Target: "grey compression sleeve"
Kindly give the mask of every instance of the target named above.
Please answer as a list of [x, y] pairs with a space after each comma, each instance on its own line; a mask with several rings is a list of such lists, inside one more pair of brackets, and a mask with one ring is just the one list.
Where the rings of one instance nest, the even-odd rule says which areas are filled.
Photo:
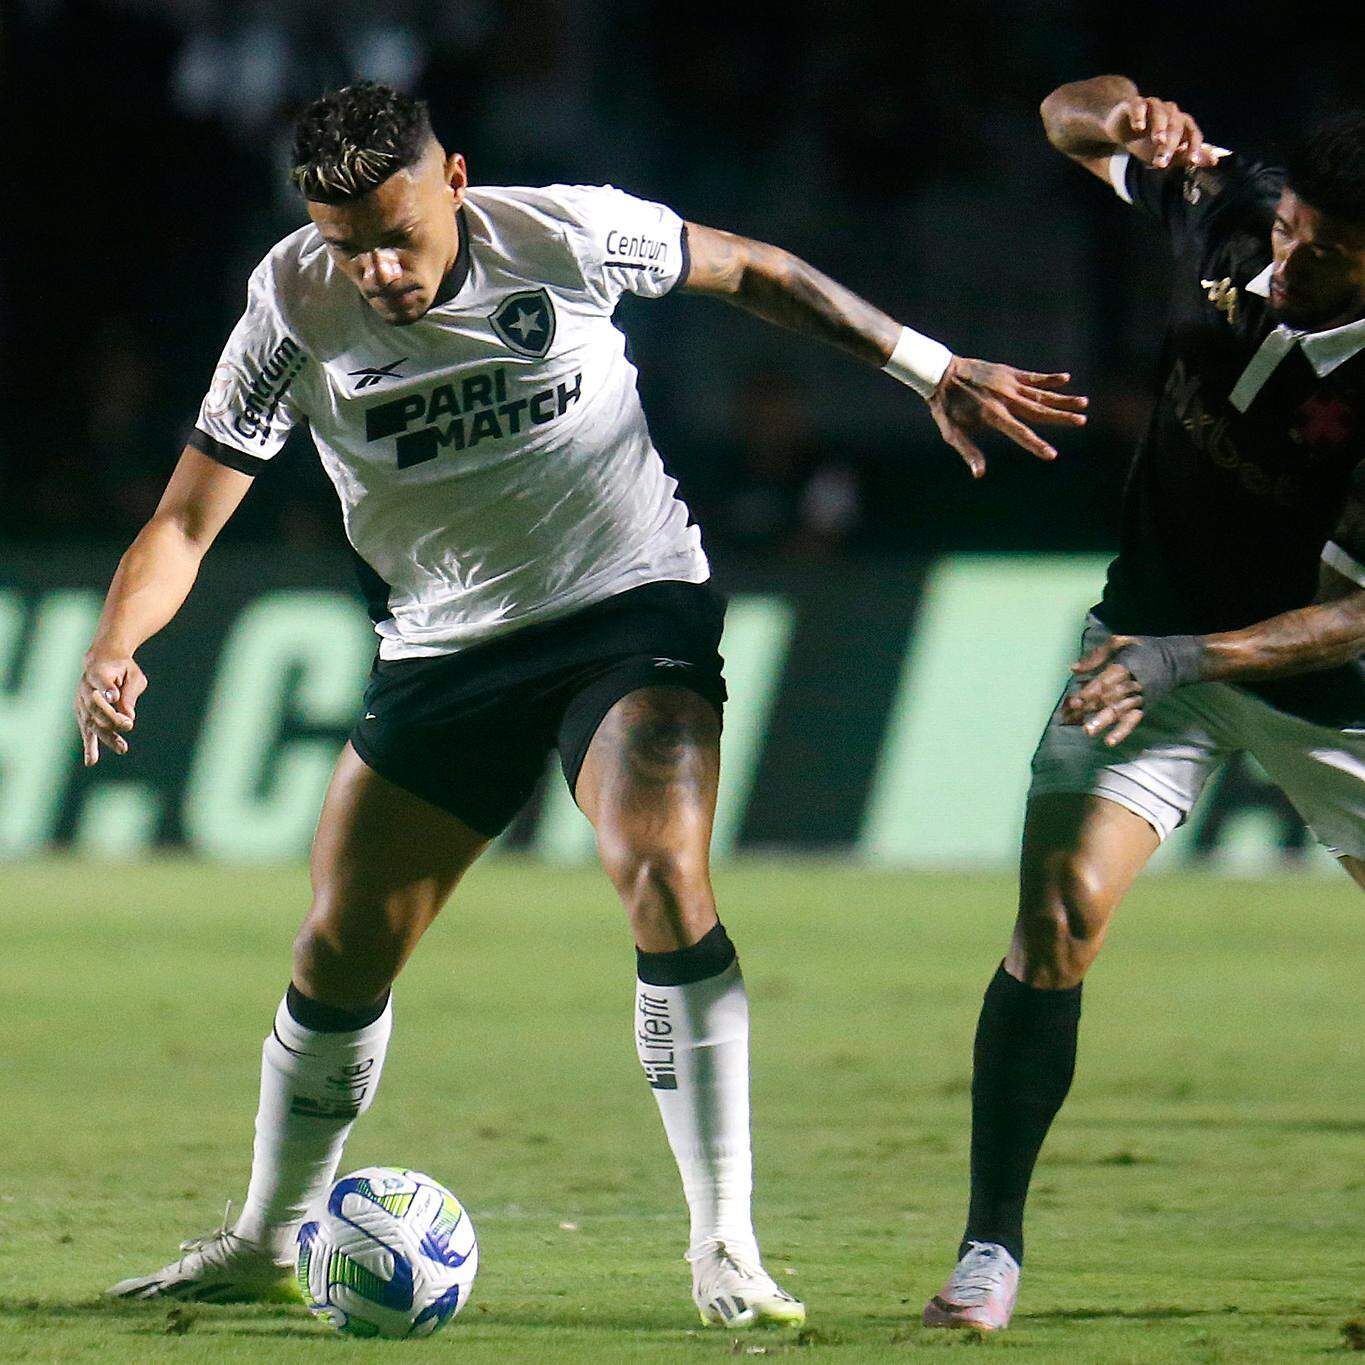
[[1148, 708], [1177, 688], [1200, 680], [1200, 667], [1204, 652], [1203, 637], [1192, 635], [1171, 636], [1140, 636], [1117, 651], [1113, 659], [1126, 667], [1140, 686], [1143, 704]]

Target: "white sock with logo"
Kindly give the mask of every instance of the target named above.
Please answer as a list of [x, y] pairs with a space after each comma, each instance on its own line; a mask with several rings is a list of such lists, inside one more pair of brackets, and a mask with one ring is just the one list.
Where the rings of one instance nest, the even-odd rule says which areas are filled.
[[309, 1000], [292, 988], [277, 1010], [273, 1031], [263, 1044], [260, 1099], [256, 1118], [252, 1170], [246, 1200], [234, 1228], [236, 1235], [268, 1248], [278, 1258], [288, 1258], [297, 1229], [311, 1205], [325, 1193], [335, 1176], [345, 1141], [356, 1118], [369, 1108], [378, 1086], [392, 1025], [392, 1003], [386, 999], [381, 1014], [357, 1029], [311, 1028], [300, 1022], [290, 1008], [315, 1022], [339, 1023], [345, 1016]]
[[759, 1254], [751, 1218], [752, 1170], [750, 1127], [747, 994], [734, 950], [719, 923], [697, 945], [671, 953], [639, 953], [635, 1014], [637, 1053], [653, 1092], [682, 1180], [691, 1220], [689, 1253], [697, 1252], [713, 1239], [755, 1263]]

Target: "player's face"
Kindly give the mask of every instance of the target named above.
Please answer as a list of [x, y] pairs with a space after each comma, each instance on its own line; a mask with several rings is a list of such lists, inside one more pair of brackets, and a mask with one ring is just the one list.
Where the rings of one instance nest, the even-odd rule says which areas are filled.
[[354, 284], [382, 320], [393, 325], [407, 325], [420, 319], [430, 308], [443, 279], [455, 262], [458, 244], [456, 216], [467, 180], [464, 159], [458, 153], [447, 159], [434, 139], [419, 164], [394, 174], [363, 198], [340, 204], [308, 203], [308, 212], [327, 243], [335, 264]]
[[1355, 225], [1319, 212], [1287, 188], [1278, 203], [1272, 235], [1273, 264], [1269, 300], [1273, 312], [1288, 325], [1311, 330], [1347, 323], [1365, 311], [1365, 225]]

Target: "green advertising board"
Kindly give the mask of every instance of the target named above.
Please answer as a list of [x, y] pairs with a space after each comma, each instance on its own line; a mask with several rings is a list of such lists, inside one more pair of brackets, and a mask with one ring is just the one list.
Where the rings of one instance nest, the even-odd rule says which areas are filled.
[[[719, 576], [732, 597], [723, 645], [731, 698], [723, 739], [723, 778], [715, 836], [717, 856], [747, 851], [835, 852], [877, 865], [930, 868], [1007, 866], [1015, 857], [1032, 748], [1064, 682], [1087, 608], [1098, 594], [1105, 562], [1093, 557], [958, 557], [931, 562], [829, 567], [732, 567]], [[259, 555], [226, 547], [212, 554], [181, 617], [139, 654], [150, 680], [130, 755], [82, 769], [70, 699], [113, 563], [86, 553], [10, 559], [0, 572], [0, 855], [14, 858], [61, 847], [105, 858], [133, 858], [167, 846], [226, 861], [290, 860], [305, 856], [335, 754], [354, 720], [376, 637], [341, 562], [328, 556]], [[1201, 860], [1235, 871], [1323, 867], [1292, 810], [1249, 765], [1238, 763], [1217, 780], [1197, 818], [1159, 856], [1166, 865]], [[592, 833], [550, 763], [546, 781], [503, 842], [566, 863], [592, 858]]]

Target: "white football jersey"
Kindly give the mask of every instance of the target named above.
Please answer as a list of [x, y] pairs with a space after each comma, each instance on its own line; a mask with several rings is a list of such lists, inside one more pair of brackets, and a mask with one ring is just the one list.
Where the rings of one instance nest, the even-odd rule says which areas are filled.
[[254, 474], [278, 452], [292, 426], [305, 420], [338, 495], [385, 659], [445, 654], [576, 610], [649, 581], [705, 581], [710, 574], [698, 534], [651, 441], [622, 334], [610, 320], [621, 293], [660, 297], [687, 275], [687, 248], [681, 219], [669, 209], [606, 187], [553, 186], [545, 188], [470, 188], [459, 213], [460, 248], [451, 279], [454, 295], [409, 326], [386, 325], [335, 266], [320, 234], [310, 224], [282, 240], [252, 273], [245, 314], [231, 335], [199, 414], [194, 445], [227, 465]]

